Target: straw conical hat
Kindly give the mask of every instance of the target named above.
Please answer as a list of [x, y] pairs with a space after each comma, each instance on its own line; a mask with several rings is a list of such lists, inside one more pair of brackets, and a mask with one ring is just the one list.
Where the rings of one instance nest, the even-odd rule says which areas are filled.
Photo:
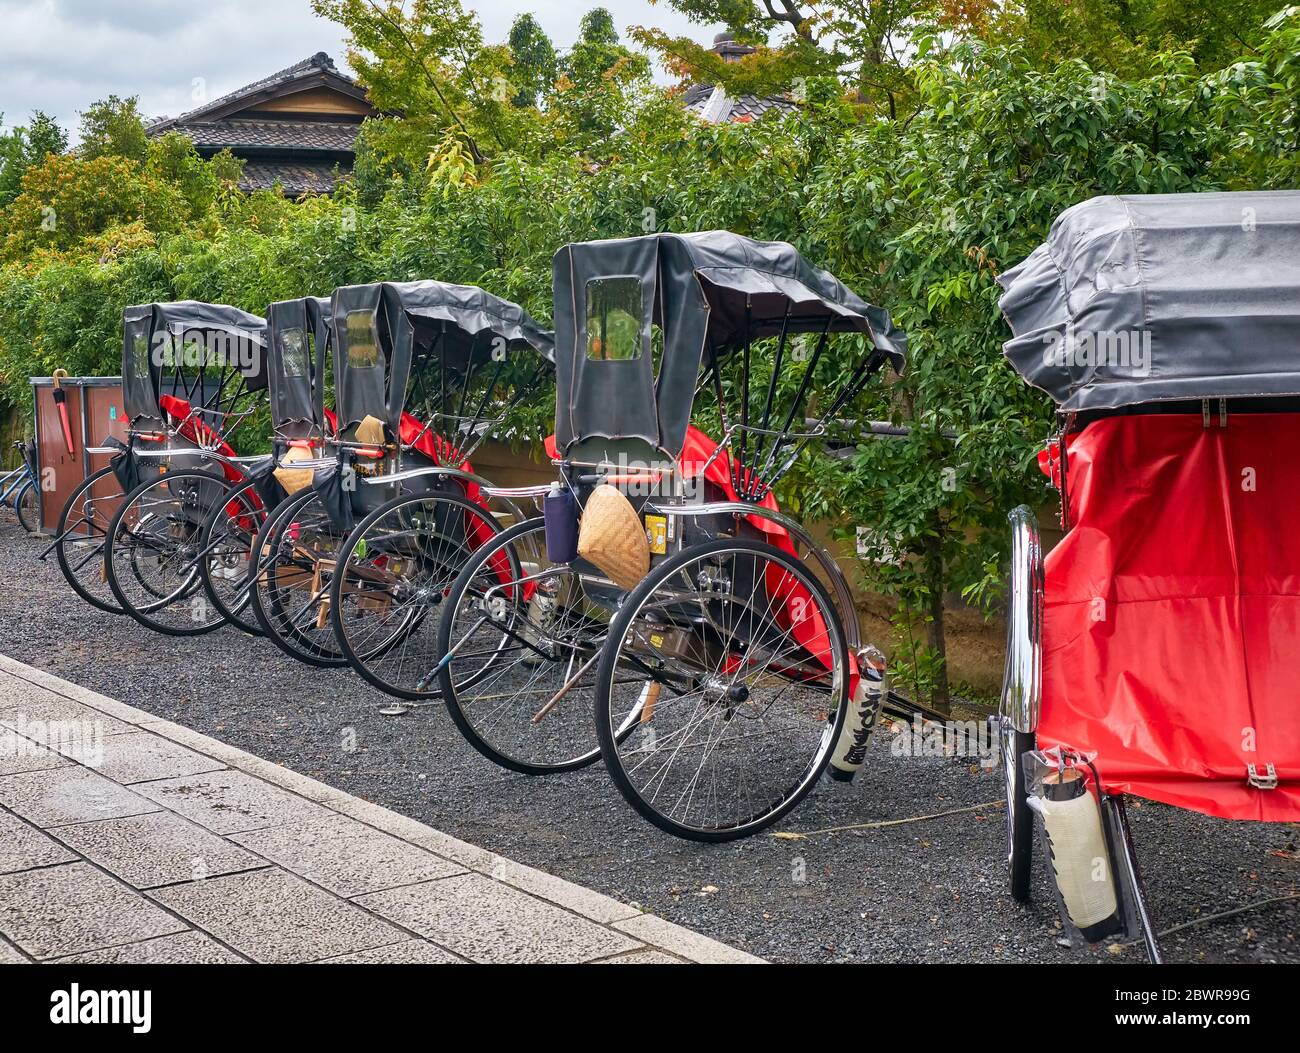
[[386, 442], [383, 422], [371, 415], [367, 415], [358, 423], [354, 435], [355, 441], [359, 443], [378, 445], [382, 445]]
[[625, 495], [612, 485], [604, 484], [595, 488], [585, 505], [581, 518], [578, 542], [578, 555], [596, 566], [611, 580], [627, 591], [633, 589], [648, 573], [650, 561], [649, 543], [639, 517]]
[[[272, 473], [287, 494], [291, 496], [312, 484], [314, 474], [311, 469], [295, 469], [284, 467], [277, 467]], [[290, 448], [281, 460], [281, 465], [287, 465], [297, 462], [312, 459], [312, 453], [304, 448], [295, 446]]]

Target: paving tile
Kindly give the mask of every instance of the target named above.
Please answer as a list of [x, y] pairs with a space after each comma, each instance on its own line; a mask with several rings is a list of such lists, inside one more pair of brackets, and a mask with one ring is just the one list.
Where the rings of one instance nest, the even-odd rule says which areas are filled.
[[639, 942], [475, 873], [356, 897], [356, 902], [415, 931], [471, 961], [498, 963], [544, 963], [583, 962], [640, 947]]
[[20, 948], [36, 958], [48, 958], [123, 944], [185, 930], [186, 926], [135, 892], [85, 863], [70, 864], [0, 876], [0, 931]]
[[65, 824], [132, 815], [158, 810], [158, 805], [87, 769], [73, 766], [0, 777], [0, 803], [39, 826], [47, 828]]
[[2, 691], [12, 688], [15, 680], [0, 677], [0, 723], [42, 743], [55, 739], [72, 740], [88, 740], [96, 736], [107, 736], [138, 731], [135, 726], [68, 698], [27, 685], [27, 693], [17, 692], [6, 695]]
[[245, 963], [245, 959], [227, 949], [203, 933], [188, 931], [96, 951], [83, 952], [52, 960], [58, 964], [216, 964]]
[[136, 790], [150, 799], [169, 808], [218, 833], [227, 834], [330, 817], [332, 813], [320, 805], [289, 793], [244, 772], [227, 770], [138, 785]]
[[74, 854], [40, 831], [8, 812], [0, 811], [0, 873], [7, 873], [71, 861], [76, 858]]
[[426, 881], [464, 872], [462, 868], [424, 850], [347, 817], [336, 816], [317, 822], [278, 827], [232, 835], [231, 839], [311, 881], [345, 897]]
[[603, 924], [608, 924], [640, 915], [643, 911], [607, 896], [531, 867], [520, 864], [497, 855], [492, 862], [475, 868], [488, 876], [561, 906]]
[[0, 965], [19, 964], [30, 964], [30, 960], [15, 948], [3, 940], [0, 940]]
[[60, 748], [59, 752], [92, 768], [114, 781], [125, 784], [166, 779], [220, 770], [226, 767], [223, 763], [186, 748], [161, 736], [141, 731], [104, 737], [98, 744], [94, 754], [88, 756], [84, 750]]
[[317, 964], [465, 964], [465, 960], [431, 943], [421, 940], [409, 940], [405, 942], [325, 959]]
[[228, 876], [156, 890], [150, 894], [182, 916], [255, 961], [266, 963], [306, 962], [400, 942], [409, 935], [285, 871], [272, 869]]
[[620, 955], [610, 958], [600, 960], [597, 964], [673, 965], [684, 964], [682, 960], [659, 950], [647, 949]]
[[71, 764], [71, 761], [6, 727], [0, 727], [0, 776], [54, 768]]
[[161, 811], [148, 814], [60, 827], [58, 836], [94, 862], [137, 888], [149, 888], [161, 885], [198, 880], [223, 874], [266, 866], [264, 860], [178, 815]]
[[764, 964], [762, 959], [651, 914], [644, 914], [635, 918], [615, 923], [614, 927], [648, 943], [698, 963]]

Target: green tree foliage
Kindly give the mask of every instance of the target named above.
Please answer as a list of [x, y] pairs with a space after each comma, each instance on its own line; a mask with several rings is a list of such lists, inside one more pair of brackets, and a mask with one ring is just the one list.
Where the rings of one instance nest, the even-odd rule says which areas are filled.
[[48, 154], [58, 154], [67, 150], [67, 136], [55, 120], [42, 112], [36, 110], [27, 126], [18, 126], [6, 134], [0, 128], [0, 209], [6, 207], [20, 193], [22, 177], [32, 166], [43, 162]]
[[554, 45], [532, 14], [526, 13], [518, 16], [511, 27], [508, 42], [513, 63], [511, 78], [517, 89], [511, 101], [514, 106], [523, 108], [535, 106], [550, 89], [558, 75], [558, 62]]
[[139, 162], [144, 160], [148, 151], [148, 140], [135, 96], [123, 100], [112, 94], [106, 99], [94, 104], [81, 114], [80, 131], [81, 137], [79, 153], [88, 160], [106, 156], [116, 156]]

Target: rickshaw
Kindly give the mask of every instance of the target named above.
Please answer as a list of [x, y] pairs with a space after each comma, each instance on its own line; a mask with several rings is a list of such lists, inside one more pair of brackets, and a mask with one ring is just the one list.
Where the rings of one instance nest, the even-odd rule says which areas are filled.
[[[227, 306], [186, 301], [128, 307], [123, 315], [122, 404], [128, 427], [126, 442], [91, 448], [88, 453], [112, 455], [110, 465], [94, 473], [76, 487], [65, 502], [52, 543], [38, 558], [45, 559], [52, 550], [66, 580], [76, 593], [95, 608], [108, 613], [124, 613], [124, 607], [110, 586], [104, 548], [111, 522], [128, 495], [168, 470], [208, 465], [232, 452], [226, 440], [256, 402], [259, 382], [237, 370], [217, 372], [215, 360], [207, 369], [197, 351], [175, 355], [177, 345], [211, 346], [216, 335], [244, 334], [253, 347], [260, 339], [261, 319]], [[160, 562], [140, 549], [137, 570]], [[239, 471], [232, 460], [223, 466]], [[201, 613], [197, 605], [190, 615]]]
[[1300, 821], [1300, 726], [1293, 697], [1300, 670], [1300, 569], [1290, 531], [1300, 507], [1300, 462], [1286, 454], [1300, 430], [1300, 192], [1242, 192], [1093, 198], [1061, 213], [1043, 245], [1000, 278], [1002, 310], [1013, 334], [1004, 352], [1019, 375], [1055, 400], [1061, 428], [1038, 461], [1060, 494], [1062, 540], [1045, 555], [1035, 514], [1026, 505], [1013, 510], [1007, 658], [1000, 712], [1010, 888], [1014, 900], [1028, 900], [1035, 829], [1041, 829], [1059, 904], [1070, 931], [1090, 941], [1141, 934], [1151, 961], [1161, 960], [1125, 811], [1126, 794], [1230, 820]]
[[[622, 795], [651, 823], [682, 838], [718, 842], [751, 835], [782, 817], [812, 788], [837, 753], [841, 777], [850, 777], [881, 704], [883, 658], [862, 643], [852, 592], [834, 557], [778, 506], [772, 489], [805, 451], [840, 431], [857, 395], [886, 362], [901, 371], [907, 341], [885, 311], [868, 304], [789, 245], [714, 231], [571, 244], [554, 256], [557, 391], [555, 433], [547, 442], [559, 479], [526, 495], [543, 495], [544, 515], [516, 525], [473, 553], [443, 604], [438, 681], [451, 716], [478, 751], [511, 770], [537, 775], [580, 768], [602, 757]], [[719, 442], [692, 423], [692, 412], [722, 429]]]
[[246, 480], [249, 466], [265, 457], [237, 455], [230, 442], [238, 428], [264, 404], [267, 385], [266, 324], [263, 318], [230, 306], [185, 301], [129, 307], [124, 313], [123, 402], [131, 423], [130, 442], [114, 458], [113, 468], [126, 493], [108, 521], [103, 548], [103, 575], [116, 605], [144, 625], [166, 635], [189, 636], [210, 632], [226, 623], [226, 616], [210, 601], [202, 586], [203, 534], [208, 515]]
[[253, 541], [268, 515], [305, 484], [306, 470], [291, 466], [299, 460], [320, 457], [326, 440], [334, 435], [335, 416], [324, 404], [331, 335], [331, 303], [328, 298], [306, 297], [272, 303], [267, 310], [267, 354], [272, 438], [272, 455], [256, 465], [225, 501], [213, 508], [204, 527], [200, 549], [205, 554], [201, 566], [203, 584], [210, 600], [229, 623], [253, 635], [262, 635], [261, 627], [249, 609], [251, 584], [256, 575]]
[[435, 665], [433, 621], [429, 617], [470, 551], [503, 529], [467, 459], [515, 407], [551, 373], [552, 339], [521, 308], [474, 287], [419, 280], [337, 288], [333, 296], [334, 370], [338, 435], [330, 455], [312, 463], [317, 480], [265, 524], [255, 545], [262, 556], [253, 596], [259, 619], [279, 646], [311, 665], [352, 667], [369, 682], [392, 695], [408, 699], [434, 696], [423, 682]]

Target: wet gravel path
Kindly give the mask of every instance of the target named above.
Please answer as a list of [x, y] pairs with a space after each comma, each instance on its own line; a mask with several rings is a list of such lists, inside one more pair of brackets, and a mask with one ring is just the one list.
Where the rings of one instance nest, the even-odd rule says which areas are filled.
[[[1141, 961], [1141, 948], [1079, 950], [1059, 946], [1055, 911], [1040, 861], [1036, 874], [1036, 902], [1027, 908], [1012, 903], [1004, 888], [1002, 807], [995, 805], [923, 822], [785, 840], [762, 836], [731, 845], [703, 846], [677, 841], [642, 822], [621, 799], [601, 767], [547, 779], [530, 779], [497, 769], [464, 742], [444, 712], [429, 708], [393, 718], [376, 712], [386, 699], [346, 670], [319, 670], [296, 664], [268, 643], [225, 629], [195, 640], [159, 637], [128, 619], [94, 612], [67, 589], [54, 562], [35, 562], [43, 543], [23, 535], [11, 517], [0, 517], [0, 651], [511, 857], [647, 909], [764, 957], [793, 962], [1021, 961]], [[1300, 826], [1230, 823], [1140, 802], [1130, 814], [1155, 916], [1161, 927], [1300, 889]], [[778, 827], [803, 831], [928, 815], [1001, 799], [1001, 777], [968, 759], [896, 755], [883, 735], [872, 746], [867, 766], [851, 786], [821, 787]], [[1300, 961], [1300, 900], [1193, 927], [1164, 941], [1170, 961]]]

